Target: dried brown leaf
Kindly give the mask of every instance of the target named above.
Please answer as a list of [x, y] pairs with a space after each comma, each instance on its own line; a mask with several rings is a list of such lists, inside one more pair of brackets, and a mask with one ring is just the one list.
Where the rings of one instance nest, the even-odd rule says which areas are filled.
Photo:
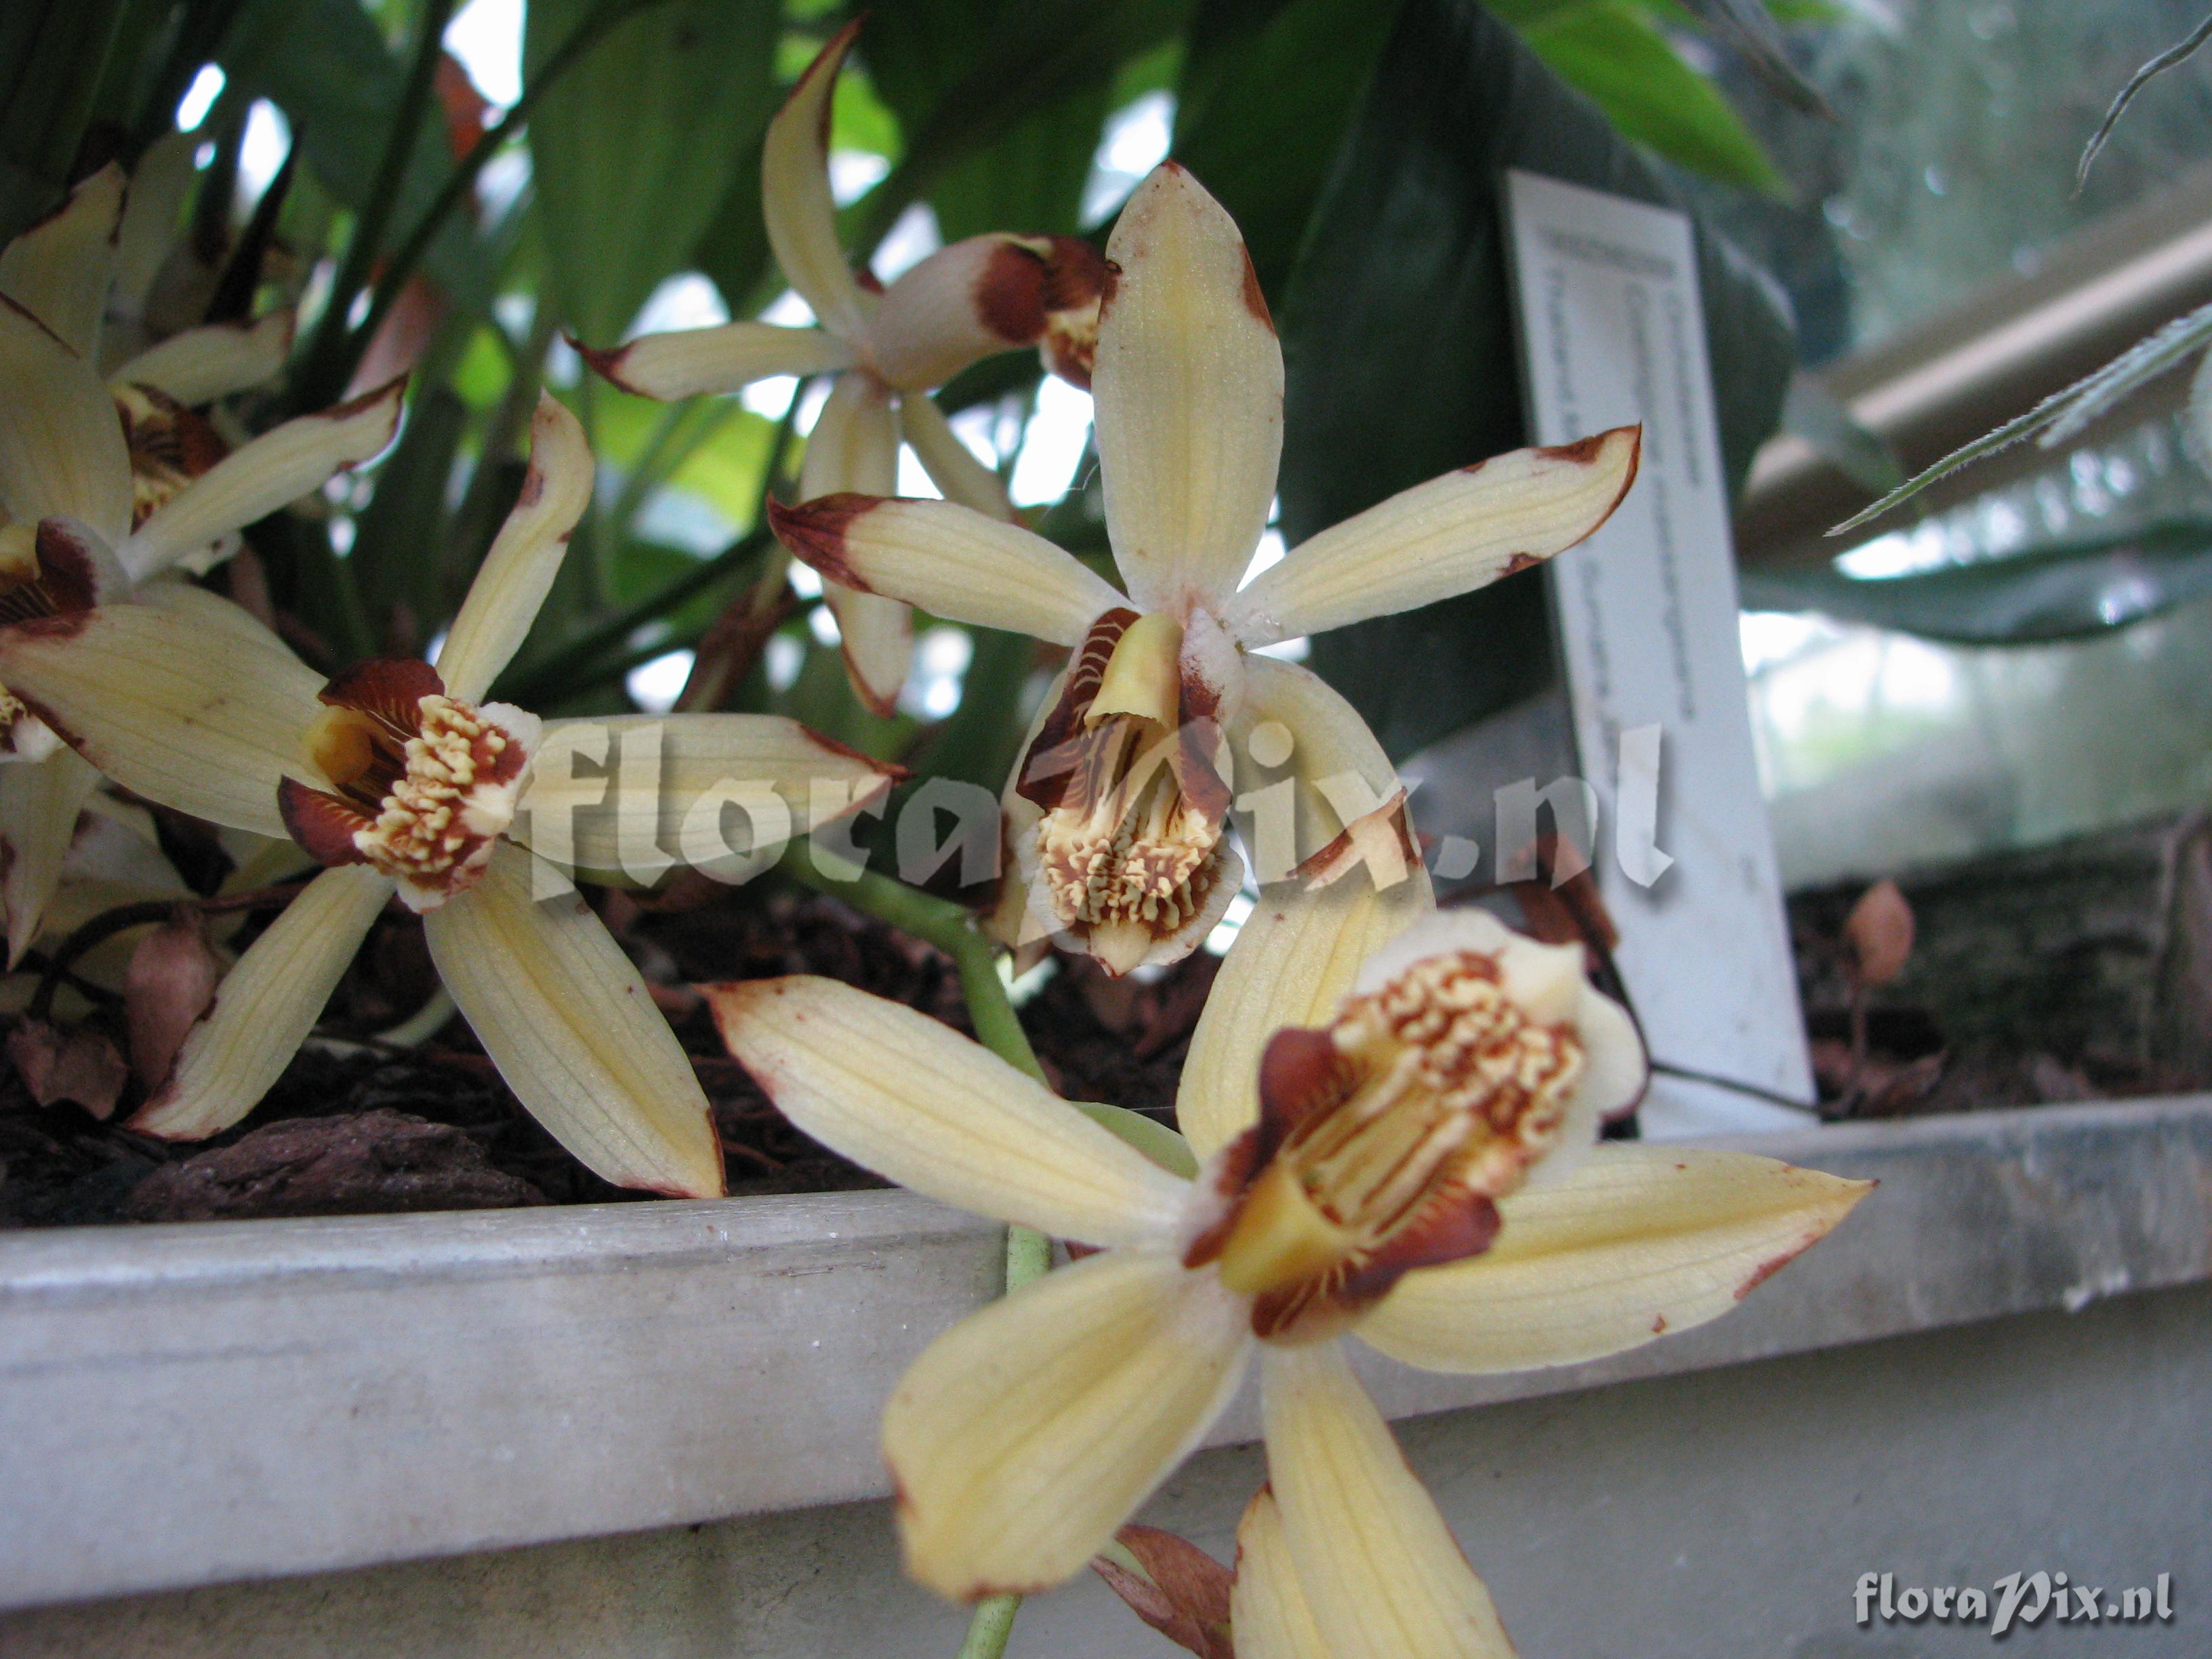
[[179, 904], [166, 921], [149, 932], [134, 949], [125, 975], [124, 990], [131, 1069], [147, 1089], [157, 1088], [167, 1077], [189, 1032], [213, 1004], [222, 972], [222, 963], [207, 939], [204, 919], [196, 906]]
[[1137, 1570], [1104, 1553], [1092, 1559], [1092, 1568], [1146, 1624], [1201, 1659], [1235, 1659], [1230, 1629], [1232, 1571], [1176, 1534], [1133, 1523], [1116, 1533], [1116, 1541], [1134, 1562]]
[[44, 1020], [26, 1018], [20, 1020], [7, 1039], [7, 1053], [33, 1099], [47, 1108], [64, 1101], [74, 1102], [99, 1120], [111, 1116], [130, 1073], [113, 1045], [100, 1034], [80, 1026], [65, 1031]]
[[1911, 908], [1894, 882], [1886, 879], [1874, 884], [1856, 901], [1844, 926], [1844, 940], [1852, 975], [1861, 987], [1869, 988], [1883, 986], [1895, 979], [1907, 965], [1914, 943], [1915, 921]]

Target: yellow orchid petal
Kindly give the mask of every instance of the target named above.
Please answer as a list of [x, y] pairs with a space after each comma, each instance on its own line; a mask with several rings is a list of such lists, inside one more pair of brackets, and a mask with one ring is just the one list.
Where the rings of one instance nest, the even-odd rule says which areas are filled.
[[794, 328], [753, 321], [738, 321], [722, 325], [650, 334], [611, 349], [579, 349], [594, 369], [617, 386], [637, 395], [669, 401], [702, 394], [733, 392], [762, 379], [781, 375], [805, 376], [849, 368], [856, 359], [854, 347], [843, 337], [817, 327]]
[[1526, 1188], [1499, 1201], [1502, 1226], [1492, 1249], [1478, 1258], [1408, 1273], [1358, 1328], [1358, 1335], [1388, 1354], [1427, 1370], [1474, 1373], [1512, 1370], [1593, 1360], [1705, 1322], [1729, 1310], [1755, 1285], [1828, 1232], [1872, 1186], [1739, 1152], [1610, 1143], [1593, 1148], [1558, 1182]]
[[860, 337], [867, 309], [839, 239], [828, 172], [831, 104], [836, 76], [861, 24], [857, 19], [833, 37], [806, 70], [767, 128], [763, 158], [763, 210], [769, 243], [784, 276], [827, 329], [849, 340]]
[[264, 383], [282, 369], [294, 339], [296, 317], [288, 307], [247, 322], [211, 324], [182, 331], [131, 359], [109, 377], [111, 384], [149, 386], [191, 408]]
[[596, 477], [592, 459], [577, 419], [550, 394], [541, 394], [532, 421], [530, 464], [517, 501], [483, 562], [441, 648], [435, 665], [450, 696], [469, 702], [481, 701], [520, 647], [558, 574], [571, 531], [590, 503]]
[[[651, 879], [678, 862], [715, 872], [717, 861], [740, 862], [722, 827], [726, 807], [735, 805], [748, 821], [747, 835], [763, 838], [767, 859], [782, 842], [868, 803], [890, 787], [901, 770], [830, 742], [788, 718], [742, 714], [698, 714], [548, 720], [510, 834], [554, 864]], [[591, 763], [586, 775], [548, 758], [571, 751]], [[764, 797], [771, 790], [781, 806], [771, 806]], [[762, 861], [748, 856], [744, 875]]]
[[950, 1205], [1092, 1245], [1165, 1243], [1176, 1235], [1191, 1187], [986, 1048], [919, 1012], [824, 978], [799, 975], [702, 987], [726, 1044], [783, 1113], [810, 1136], [888, 1179]]
[[1385, 1423], [1346, 1363], [1339, 1343], [1295, 1348], [1269, 1347], [1263, 1361], [1263, 1407], [1270, 1482], [1280, 1509], [1285, 1553], [1328, 1650], [1337, 1659], [1510, 1659], [1514, 1653], [1486, 1588], [1473, 1572], [1436, 1506], [1404, 1459]]
[[244, 445], [185, 487], [118, 547], [118, 556], [132, 579], [140, 580], [169, 568], [216, 541], [320, 488], [332, 475], [374, 458], [391, 442], [400, 417], [405, 382], [398, 380], [363, 397], [285, 423]]
[[[468, 1024], [525, 1109], [577, 1158], [611, 1183], [682, 1197], [715, 1197], [725, 1192], [720, 1150], [708, 1104], [692, 1067], [634, 965], [595, 915], [550, 867], [521, 848], [501, 844], [479, 884], [423, 915], [426, 937], [441, 975]], [[532, 896], [533, 881], [561, 895], [540, 902]]]
[[57, 888], [82, 809], [99, 783], [100, 774], [70, 750], [61, 747], [40, 760], [0, 767], [0, 902], [5, 904], [8, 968], [12, 970], [35, 939]]
[[1574, 546], [1603, 526], [1637, 476], [1642, 428], [1628, 426], [1562, 447], [1515, 451], [1409, 489], [1303, 543], [1230, 600], [1224, 617], [1244, 643], [1257, 647], [1419, 607], [1483, 586]]
[[1227, 214], [1185, 169], [1170, 161], [1153, 171], [1124, 206], [1107, 249], [1111, 274], [1102, 310], [1092, 383], [1105, 507], [1116, 562], [1141, 610], [1177, 610], [1187, 597], [1198, 597], [1217, 613], [1250, 563], [1274, 495], [1282, 438], [1283, 370], [1280, 348], [1241, 235]]
[[1270, 1487], [1263, 1486], [1248, 1505], [1238, 1528], [1236, 1571], [1231, 1596], [1231, 1621], [1237, 1659], [1335, 1659], [1316, 1625], [1290, 1556], [1279, 1506]]
[[921, 463], [925, 471], [949, 501], [998, 520], [1012, 523], [1017, 516], [999, 474], [979, 459], [955, 432], [933, 398], [917, 393], [902, 398], [899, 411], [903, 436]]
[[919, 605], [931, 613], [974, 625], [1005, 629], [1060, 645], [1078, 646], [1098, 616], [1124, 602], [1113, 588], [1062, 549], [1018, 525], [1001, 523], [951, 502], [846, 495], [770, 511], [778, 534], [796, 556], [832, 581]]
[[1176, 1107], [1179, 1125], [1202, 1161], [1257, 1121], [1260, 1059], [1270, 1038], [1284, 1027], [1316, 1027], [1330, 1019], [1368, 957], [1434, 908], [1425, 873], [1416, 866], [1414, 877], [1387, 890], [1358, 876], [1317, 891], [1288, 882], [1263, 891], [1223, 963], [1195, 1030], [1182, 1076]]
[[885, 1410], [882, 1444], [894, 1481], [907, 1570], [927, 1586], [956, 1600], [1046, 1588], [1076, 1574], [1192, 1449], [1235, 1391], [1252, 1346], [1245, 1304], [1222, 1289], [1216, 1275], [1187, 1271], [1170, 1253], [1112, 1249], [1047, 1274], [957, 1325], [930, 1345], [896, 1388]]
[[154, 603], [106, 605], [75, 617], [0, 631], [0, 678], [102, 772], [140, 796], [213, 822], [280, 839], [287, 836], [276, 798], [286, 775], [314, 777], [305, 750], [305, 733], [322, 711], [318, 695], [325, 683], [242, 612], [235, 623], [209, 619], [237, 608], [210, 593], [183, 600], [180, 590]]
[[[1402, 799], [1403, 785], [1379, 741], [1351, 704], [1317, 675], [1297, 664], [1249, 653], [1243, 658], [1245, 690], [1231, 726], [1235, 752], [1255, 763], [1246, 798], [1253, 805], [1250, 834], [1262, 886], [1301, 873], [1340, 879], [1352, 861], [1366, 859], [1365, 878], [1393, 885], [1419, 865]], [[1279, 765], [1286, 769], [1270, 786], [1267, 776]]]
[[172, 1141], [204, 1139], [242, 1120], [273, 1085], [312, 1029], [394, 888], [391, 879], [362, 865], [326, 870], [316, 877], [250, 947], [222, 981], [206, 1015], [190, 1031], [167, 1079], [127, 1126], [137, 1132]]
[[[799, 486], [802, 501], [850, 492], [887, 496], [896, 489], [900, 431], [890, 392], [872, 374], [850, 370], [838, 377], [808, 437]], [[824, 597], [839, 623], [842, 651], [853, 689], [866, 705], [880, 716], [891, 714], [908, 671], [912, 647], [912, 616], [905, 605], [834, 579], [825, 579]]]
[[116, 404], [86, 361], [25, 309], [0, 295], [0, 382], [8, 394], [0, 400], [0, 504], [15, 520], [29, 524], [53, 515], [78, 520], [112, 546], [130, 530], [131, 508], [131, 463]]
[[112, 161], [74, 186], [61, 205], [0, 250], [0, 293], [27, 311], [83, 359], [95, 356], [115, 259], [126, 187], [125, 174], [119, 165]]

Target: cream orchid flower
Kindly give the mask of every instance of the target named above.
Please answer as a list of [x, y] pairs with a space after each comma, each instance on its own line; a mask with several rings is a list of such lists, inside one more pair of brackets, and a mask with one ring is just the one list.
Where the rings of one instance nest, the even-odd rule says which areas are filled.
[[[117, 270], [145, 238], [125, 208], [122, 173], [112, 166], [81, 184], [60, 210], [0, 251], [0, 620], [20, 623], [115, 601], [142, 584], [149, 603], [196, 605], [177, 585], [155, 580], [179, 569], [204, 568], [246, 526], [318, 489], [334, 473], [368, 460], [388, 444], [399, 418], [403, 388], [396, 383], [356, 401], [289, 422], [232, 452], [191, 406], [261, 380], [280, 365], [291, 333], [289, 314], [245, 325], [188, 330], [132, 358], [104, 382], [94, 368], [103, 337], [102, 301], [125, 286]], [[79, 814], [99, 775], [4, 687], [0, 687], [0, 902], [4, 902], [9, 966], [30, 946], [52, 896]], [[74, 522], [90, 533], [39, 533], [46, 520]]]
[[[234, 605], [186, 586], [153, 584], [130, 604], [56, 606], [52, 614], [0, 630], [0, 674], [97, 769], [141, 796], [222, 824], [293, 839], [325, 868], [245, 953], [131, 1128], [165, 1139], [199, 1139], [238, 1121], [258, 1103], [308, 1033], [376, 917], [394, 896], [423, 915], [428, 946], [447, 988], [524, 1107], [581, 1161], [611, 1182], [686, 1197], [724, 1191], [720, 1146], [698, 1079], [633, 964], [567, 881], [564, 870], [620, 868], [635, 842], [654, 848], [672, 812], [690, 848], [702, 824], [720, 857], [721, 809], [765, 786], [801, 803], [787, 811], [802, 830], [867, 803], [896, 775], [782, 718], [735, 714], [550, 721], [483, 697], [535, 619], [593, 487], [593, 462], [573, 416], [546, 397], [533, 418], [532, 464], [520, 495], [448, 632], [436, 660], [374, 659], [325, 683]], [[573, 763], [533, 769], [547, 754], [605, 762], [611, 742], [627, 760], [636, 741], [657, 757], [651, 789], [574, 775]], [[107, 562], [93, 531], [49, 519], [39, 532], [49, 571]]]
[[[959, 440], [928, 393], [976, 361], [1012, 349], [1036, 346], [1047, 368], [1079, 386], [1088, 386], [1104, 265], [1096, 250], [1078, 237], [996, 234], [973, 236], [937, 251], [884, 288], [864, 272], [857, 280], [840, 244], [828, 170], [832, 97], [836, 77], [862, 24], [856, 19], [826, 44], [769, 125], [763, 159], [763, 205], [769, 242], [786, 280], [814, 312], [817, 325], [799, 329], [751, 321], [643, 337], [617, 349], [582, 353], [602, 374], [622, 389], [662, 400], [733, 392], [764, 377], [833, 373], [837, 376], [807, 441], [799, 489], [802, 501], [850, 491], [885, 495], [895, 492], [902, 441], [946, 497], [1000, 520], [1014, 517], [1001, 483]], [[842, 651], [854, 691], [878, 714], [892, 713], [911, 655], [911, 611], [890, 599], [832, 580], [823, 591], [839, 623]]]
[[[1561, 447], [1519, 450], [1413, 488], [1312, 538], [1242, 588], [1274, 495], [1281, 440], [1283, 365], [1279, 343], [1236, 224], [1184, 169], [1169, 161], [1150, 174], [1123, 210], [1111, 238], [1094, 374], [1096, 429], [1109, 537], [1127, 597], [1044, 538], [950, 503], [847, 495], [769, 513], [785, 543], [825, 578], [967, 623], [1020, 631], [1077, 652], [1009, 781], [1006, 824], [1029, 917], [1023, 937], [1048, 933], [1118, 974], [1186, 956], [1218, 918], [1242, 881], [1243, 864], [1224, 838], [1230, 803], [1224, 740], [1247, 751], [1255, 735], [1326, 799], [1310, 805], [1383, 849], [1406, 836], [1395, 772], [1354, 710], [1312, 673], [1254, 653], [1265, 646], [1463, 593], [1572, 546], [1604, 523], [1635, 478], [1641, 428], [1622, 428]], [[1285, 873], [1262, 848], [1262, 883]], [[1396, 836], [1371, 834], [1395, 818]]]
[[[1170, 1172], [1003, 1060], [923, 1015], [826, 980], [795, 977], [707, 988], [725, 1042], [782, 1110], [809, 1135], [908, 1188], [995, 1218], [1100, 1249], [974, 1315], [930, 1345], [896, 1389], [883, 1428], [908, 1571], [956, 1599], [1054, 1585], [1077, 1572], [1201, 1439], [1258, 1352], [1281, 1558], [1326, 1648], [1279, 1641], [1239, 1618], [1238, 1652], [1250, 1659], [1509, 1654], [1495, 1612], [1340, 1352], [1347, 1333], [1395, 1358], [1438, 1371], [1501, 1371], [1591, 1360], [1713, 1319], [1837, 1224], [1868, 1188], [1746, 1154], [1595, 1140], [1601, 1119], [1641, 1092], [1643, 1053], [1626, 1012], [1588, 986], [1577, 950], [1537, 945], [1480, 912], [1435, 913], [1419, 874], [1385, 892], [1361, 882], [1262, 899], [1223, 968], [1186, 1061], [1177, 1111], [1201, 1166], [1194, 1182]], [[1269, 1586], [1278, 1626], [1293, 1620], [1277, 1573]]]

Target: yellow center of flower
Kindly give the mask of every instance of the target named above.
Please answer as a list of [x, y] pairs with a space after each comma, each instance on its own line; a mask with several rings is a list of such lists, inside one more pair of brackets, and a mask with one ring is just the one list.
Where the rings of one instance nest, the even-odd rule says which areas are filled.
[[508, 754], [514, 739], [473, 705], [434, 693], [418, 699], [412, 731], [380, 713], [336, 706], [325, 712], [311, 739], [311, 753], [341, 798], [370, 821], [353, 833], [353, 845], [369, 863], [388, 874], [419, 885], [457, 888], [456, 877], [472, 873], [489, 858], [492, 842], [513, 822], [519, 790], [520, 757]]
[[1218, 1255], [1221, 1279], [1234, 1291], [1276, 1302], [1260, 1319], [1284, 1332], [1334, 1294], [1380, 1291], [1358, 1282], [1362, 1273], [1421, 1265], [1483, 1248], [1496, 1221], [1488, 1204], [1520, 1186], [1529, 1166], [1556, 1143], [1583, 1065], [1583, 1049], [1571, 1025], [1537, 1021], [1509, 995], [1494, 959], [1465, 951], [1422, 960], [1373, 994], [1352, 999], [1324, 1032], [1285, 1034], [1298, 1042], [1270, 1079], [1280, 1141], [1243, 1194]]
[[1217, 878], [1221, 825], [1186, 801], [1176, 775], [1182, 628], [1168, 616], [1146, 615], [1129, 623], [1116, 642], [1076, 737], [1067, 787], [1035, 829], [1039, 864], [1058, 923], [1085, 933], [1091, 952], [1114, 974], [1125, 973], [1142, 963], [1157, 940], [1172, 936], [1205, 907]]

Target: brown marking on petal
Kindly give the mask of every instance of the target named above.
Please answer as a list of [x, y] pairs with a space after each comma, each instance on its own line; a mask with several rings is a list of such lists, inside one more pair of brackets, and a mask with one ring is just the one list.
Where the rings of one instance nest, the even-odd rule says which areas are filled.
[[1358, 826], [1380, 815], [1388, 815], [1409, 869], [1421, 861], [1420, 845], [1410, 826], [1406, 791], [1401, 787], [1372, 811], [1343, 830], [1326, 845], [1310, 855], [1291, 872], [1291, 878], [1320, 887], [1330, 885], [1361, 863], [1356, 832]]
[[1354, 1304], [1365, 1305], [1388, 1293], [1407, 1272], [1470, 1259], [1488, 1250], [1503, 1224], [1495, 1203], [1486, 1195], [1456, 1190], [1433, 1197], [1423, 1214], [1388, 1242], [1374, 1256], [1348, 1274], [1335, 1295]]
[[377, 658], [354, 665], [330, 680], [318, 695], [325, 705], [353, 709], [410, 729], [417, 722], [417, 706], [423, 696], [444, 694], [445, 685], [434, 666], [418, 658]]
[[354, 839], [359, 831], [370, 828], [373, 821], [341, 798], [288, 777], [280, 781], [277, 794], [278, 809], [288, 832], [300, 847], [326, 868], [368, 862]]
[[1663, 1334], [1669, 1327], [1664, 1314], [1656, 1315], [1650, 1328], [1654, 1335]]
[[877, 592], [847, 561], [845, 551], [851, 523], [888, 499], [852, 492], [839, 492], [788, 507], [771, 498], [766, 507], [771, 530], [793, 554], [830, 581], [862, 593]]
[[1237, 1201], [1265, 1164], [1261, 1126], [1255, 1123], [1231, 1141], [1219, 1154], [1212, 1181], [1213, 1196], [1221, 1201], [1220, 1214], [1193, 1239], [1183, 1256], [1183, 1266], [1194, 1269], [1218, 1260], [1234, 1227], [1242, 1206]]
[[1772, 1277], [1822, 1237], [1826, 1229], [1821, 1229], [1809, 1234], [1792, 1246], [1757, 1266], [1735, 1292], [1735, 1300], [1741, 1302], [1759, 1285]]
[[1083, 723], [1121, 635], [1139, 616], [1135, 611], [1118, 606], [1102, 614], [1091, 624], [1072, 663], [1060, 696], [1022, 759], [1017, 793], [1048, 812], [1059, 806], [1078, 776]]
[[345, 420], [369, 410], [381, 402], [389, 401], [391, 415], [395, 428], [409, 379], [408, 373], [403, 372], [391, 380], [351, 399], [331, 405], [315, 413], [313, 417], [335, 422]]
[[841, 634], [840, 652], [850, 686], [864, 706], [878, 718], [889, 719], [897, 713], [897, 694], [896, 690], [887, 696], [878, 692], [868, 682], [861, 672], [848, 641]]
[[35, 547], [40, 572], [37, 583], [51, 609], [49, 616], [76, 618], [71, 633], [82, 627], [82, 617], [100, 601], [97, 568], [91, 545], [64, 520], [49, 518], [37, 526]]
[[1515, 553], [1510, 559], [1502, 573], [1502, 576], [1511, 576], [1542, 563], [1543, 560], [1537, 556], [1525, 551]]
[[[36, 696], [18, 687], [8, 687], [9, 692], [69, 746], [97, 768], [105, 769], [95, 752], [48, 707]], [[19, 626], [15, 631], [19, 635], [43, 638], [69, 638], [82, 629], [82, 619], [59, 617]]]
[[1038, 252], [1015, 238], [1001, 237], [981, 265], [970, 295], [978, 319], [1000, 338], [1014, 346], [1035, 343], [1044, 334], [1048, 319], [1048, 267]]
[[875, 772], [884, 787], [904, 781], [913, 775], [911, 769], [896, 763], [880, 760], [862, 750], [805, 726], [805, 734], [810, 741], [828, 752], [858, 763]]
[[1114, 301], [1123, 271], [1121, 265], [1112, 258], [1103, 259], [1103, 270], [1100, 289], [1101, 320]]
[[1177, 742], [1170, 760], [1183, 799], [1211, 823], [1218, 825], [1225, 817], [1233, 798], [1233, 790], [1215, 763], [1221, 734], [1220, 717], [1221, 690], [1193, 670], [1187, 659], [1180, 665]]
[[864, 291], [879, 296], [886, 292], [885, 285], [871, 268], [864, 264], [854, 269], [853, 275], [855, 285]]
[[1048, 238], [1049, 250], [1046, 261], [1045, 302], [1048, 311], [1071, 311], [1097, 301], [1108, 283], [1110, 267], [1102, 253], [1088, 240], [1079, 236], [1056, 235]]
[[[830, 38], [796, 81], [782, 107], [787, 110], [801, 96], [814, 76], [827, 64], [837, 66], [867, 18], [865, 13], [850, 21]], [[834, 99], [824, 99], [817, 120], [817, 143], [825, 155], [830, 148]]]
[[1261, 1060], [1258, 1087], [1261, 1112], [1257, 1154], [1264, 1162], [1313, 1110], [1341, 1097], [1348, 1085], [1345, 1059], [1327, 1030], [1291, 1027], [1278, 1030], [1268, 1041]]
[[1276, 331], [1262, 289], [1247, 249], [1239, 244], [1243, 261], [1243, 300], [1249, 312], [1273, 335]]
[[608, 348], [595, 348], [586, 345], [574, 335], [564, 331], [564, 337], [570, 346], [594, 372], [619, 389], [636, 396], [651, 396], [626, 380], [621, 371], [622, 364], [632, 353], [635, 343]]
[[72, 357], [82, 357], [80, 354], [58, 336], [48, 325], [33, 313], [3, 292], [0, 292], [0, 306], [33, 325], [51, 341], [58, 345]]
[[[1532, 452], [1540, 458], [1582, 465], [1593, 465], [1610, 441], [1624, 434], [1629, 434], [1632, 447], [1621, 485], [1614, 498], [1592, 524], [1589, 533], [1592, 533], [1612, 515], [1633, 484], [1640, 469], [1642, 426], [1638, 423], [1587, 436], [1564, 445], [1535, 447]], [[1465, 470], [1477, 471], [1481, 463]]]

